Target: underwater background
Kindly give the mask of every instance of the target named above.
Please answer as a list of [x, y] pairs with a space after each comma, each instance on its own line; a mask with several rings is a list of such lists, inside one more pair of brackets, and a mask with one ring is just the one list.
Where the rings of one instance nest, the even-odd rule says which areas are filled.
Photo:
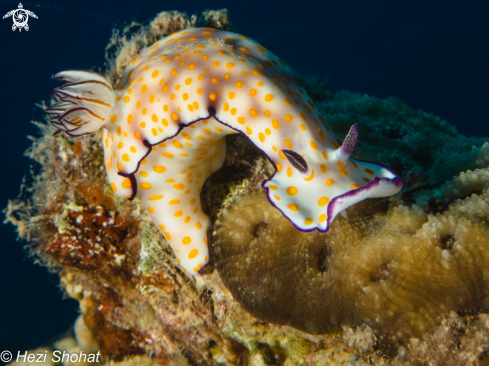
[[[55, 1], [23, 2], [23, 6], [37, 15], [38, 19], [29, 18], [29, 31], [12, 31], [12, 18], [0, 20], [1, 55], [0, 100], [2, 115], [1, 151], [3, 170], [1, 206], [5, 208], [8, 200], [18, 196], [23, 177], [29, 174], [31, 162], [22, 155], [30, 143], [26, 135], [38, 135], [37, 128], [29, 122], [43, 120], [42, 110], [34, 105], [48, 99], [52, 88], [59, 84], [49, 78], [54, 72], [69, 68], [97, 70], [104, 67], [105, 48], [114, 29], [121, 29], [132, 21], [144, 23], [163, 10], [177, 10], [199, 15], [205, 9], [228, 8], [233, 30], [257, 40], [287, 62], [297, 74], [324, 79], [331, 91], [348, 90], [382, 98], [394, 96], [403, 100], [412, 108], [436, 115], [456, 127], [459, 132], [468, 136], [489, 136], [489, 123], [487, 115], [489, 74], [488, 26], [489, 3], [484, 1], [364, 1], [321, 2], [253, 1], [200, 1], [134, 2], [130, 1], [80, 2]], [[53, 341], [71, 328], [78, 313], [78, 303], [72, 299], [63, 300], [56, 275], [49, 274], [45, 268], [35, 265], [23, 249], [24, 243], [18, 242], [12, 225], [3, 225], [0, 237], [0, 349], [27, 350]], [[18, 2], [0, 0], [1, 16], [18, 7]]]

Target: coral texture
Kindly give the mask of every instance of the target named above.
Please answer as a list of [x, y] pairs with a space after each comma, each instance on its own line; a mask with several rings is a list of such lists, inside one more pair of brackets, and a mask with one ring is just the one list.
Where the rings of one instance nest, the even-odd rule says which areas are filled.
[[[56, 349], [99, 349], [105, 365], [407, 365], [411, 364], [472, 365], [486, 361], [489, 327], [488, 316], [478, 312], [487, 310], [487, 220], [489, 216], [487, 168], [489, 161], [485, 139], [465, 138], [438, 118], [413, 110], [394, 98], [386, 100], [345, 92], [332, 95], [316, 81], [300, 80], [341, 141], [355, 121], [363, 134], [354, 158], [383, 162], [408, 178], [407, 189], [391, 199], [368, 200], [347, 210], [347, 218], [339, 217], [328, 234], [297, 233], [279, 219], [257, 190], [275, 170], [266, 157], [241, 135], [226, 136], [228, 147], [223, 167], [207, 179], [201, 191], [202, 208], [211, 221], [208, 237], [212, 241], [212, 229], [217, 233], [214, 260], [201, 277], [191, 278], [180, 269], [170, 247], [151, 220], [138, 198], [131, 201], [114, 196], [107, 182], [99, 134], [76, 140], [66, 136], [52, 137], [54, 129], [38, 121], [42, 136], [34, 139], [27, 155], [39, 164], [32, 178], [23, 186], [19, 199], [11, 201], [5, 211], [8, 221], [15, 225], [21, 238], [28, 241], [33, 258], [59, 274], [61, 285], [67, 295], [79, 300], [82, 319], [77, 322], [77, 339]], [[107, 55], [111, 68], [105, 73], [115, 85], [125, 64], [165, 34], [194, 25], [203, 17], [163, 12], [148, 26], [130, 26], [120, 34], [115, 34]], [[255, 218], [246, 217], [249, 198], [254, 196], [255, 214], [268, 224], [250, 225]], [[222, 10], [206, 18], [225, 28], [230, 24]], [[249, 271], [248, 257], [260, 272], [272, 264], [278, 265], [260, 277]], [[272, 315], [261, 308], [267, 298], [281, 310]], [[234, 287], [233, 276], [242, 278], [242, 290]], [[257, 242], [272, 249], [274, 253], [260, 251]], [[279, 263], [296, 264], [297, 268], [278, 267]], [[302, 297], [312, 300], [298, 309]], [[418, 146], [423, 153], [413, 155], [413, 146]], [[330, 313], [321, 313], [320, 306], [327, 306]], [[301, 330], [274, 323], [292, 324]], [[223, 229], [232, 226], [235, 234]], [[323, 329], [329, 333], [313, 335]], [[231, 222], [237, 216], [242, 222]], [[266, 237], [273, 230], [275, 237]]]
[[227, 287], [244, 307], [259, 319], [280, 324], [287, 324], [309, 333], [320, 334], [334, 331], [339, 324], [355, 326], [368, 322], [374, 330], [381, 347], [386, 352], [413, 337], [418, 338], [436, 326], [452, 311], [464, 315], [489, 311], [489, 232], [483, 223], [470, 219], [464, 212], [476, 211], [481, 200], [486, 206], [489, 198], [487, 188], [470, 209], [460, 203], [454, 204], [448, 212], [434, 216], [425, 214], [418, 206], [406, 207], [398, 204], [389, 206], [387, 200], [370, 200], [347, 209], [348, 217], [337, 220], [328, 233], [303, 233], [298, 231], [271, 208], [260, 190], [238, 197], [225, 208], [215, 224], [214, 241], [214, 263]]

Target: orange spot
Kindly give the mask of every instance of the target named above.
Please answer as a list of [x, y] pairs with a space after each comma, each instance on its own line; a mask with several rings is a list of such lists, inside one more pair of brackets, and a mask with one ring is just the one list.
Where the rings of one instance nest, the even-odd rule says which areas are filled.
[[329, 198], [324, 196], [320, 198], [317, 203], [318, 203], [319, 206], [324, 206], [329, 202]]
[[148, 190], [152, 189], [152, 185], [150, 183], [146, 182], [143, 182], [140, 184], [141, 188]]
[[273, 99], [273, 95], [271, 94], [267, 94], [265, 97], [265, 101], [267, 102], [271, 102]]
[[254, 119], [257, 115], [257, 111], [254, 109], [252, 107], [249, 111], [250, 117], [251, 115]]
[[160, 165], [156, 165], [153, 167], [153, 171], [157, 173], [162, 173], [166, 171], [166, 168]]
[[209, 99], [212, 101], [216, 101], [217, 97], [215, 93], [210, 93], [209, 95]]
[[[195, 258], [198, 254], [198, 250], [196, 249], [194, 249], [190, 251], [188, 255], [188, 258], [191, 259]], [[197, 267], [193, 269], [195, 270], [193, 271], [198, 272], [199, 267], [198, 269], [198, 267]]]
[[375, 175], [374, 171], [370, 169], [364, 169], [365, 172], [370, 175]]
[[242, 88], [243, 86], [243, 82], [241, 81], [236, 81], [235, 86], [238, 88]]
[[129, 162], [130, 159], [128, 154], [124, 154], [123, 153], [122, 158], [125, 162]]
[[256, 96], [257, 92], [255, 89], [250, 89], [249, 93], [250, 95], [251, 96]]
[[289, 166], [287, 169], [287, 173], [288, 177], [291, 177], [292, 175], [292, 170]]
[[311, 225], [313, 222], [314, 221], [310, 218], [306, 218], [305, 220], [305, 224], [307, 225]]
[[296, 204], [291, 204], [287, 205], [288, 208], [293, 211], [297, 211], [299, 210], [299, 206]]
[[126, 178], [122, 183], [121, 185], [122, 187], [128, 189], [126, 188], [130, 188], [132, 187], [131, 182], [129, 178]]
[[312, 142], [311, 140], [310, 145], [313, 150], [318, 150], [317, 144], [313, 141]]
[[284, 154], [282, 149], [280, 149], [279, 154], [279, 155], [281, 158], [281, 159], [285, 161], [286, 160], [287, 160]]
[[203, 228], [202, 227], [201, 223], [200, 222], [196, 222], [195, 226], [199, 229]]
[[322, 214], [319, 216], [319, 220], [321, 223], [326, 221], [327, 216], [326, 214]]
[[285, 139], [285, 143], [288, 148], [291, 149], [292, 149], [292, 145], [289, 139]]
[[187, 236], [183, 238], [182, 241], [183, 244], [186, 245], [190, 244], [191, 240], [192, 239], [188, 236]]
[[181, 149], [182, 147], [183, 149], [183, 146], [179, 141], [173, 140], [172, 142], [174, 146]]
[[311, 175], [307, 178], [302, 178], [306, 181], [312, 181], [314, 177], [314, 169], [312, 169]]
[[241, 124], [245, 124], [245, 118], [243, 117], [239, 117], [238, 120], [239, 123]]
[[296, 195], [298, 193], [298, 189], [294, 186], [289, 186], [286, 190], [287, 194], [291, 195], [292, 196]]
[[235, 93], [233, 92], [229, 92], [228, 96], [230, 99], [234, 99], [235, 95]]
[[174, 119], [172, 120], [176, 122], [179, 121], [179, 118], [176, 112], [172, 112], [171, 114], [171, 118]]
[[334, 183], [333, 179], [327, 179], [325, 183], [325, 184], [329, 186], [333, 184]]
[[279, 123], [278, 120], [274, 119], [273, 119], [271, 123], [272, 123], [272, 126], [276, 129], [280, 128], [279, 127]]
[[179, 210], [180, 211], [176, 211], [174, 214], [175, 217], [179, 217], [183, 215], [183, 211]]
[[179, 190], [183, 190], [185, 187], [183, 184], [179, 183], [173, 185], [174, 188]]
[[151, 201], [159, 200], [163, 198], [163, 195], [154, 195], [147, 198]]
[[291, 115], [290, 114], [286, 114], [285, 117], [285, 121], [290, 123], [290, 121], [291, 123], [293, 119]]
[[147, 92], [148, 88], [146, 84], [144, 84], [141, 88], [141, 92], [144, 94]]

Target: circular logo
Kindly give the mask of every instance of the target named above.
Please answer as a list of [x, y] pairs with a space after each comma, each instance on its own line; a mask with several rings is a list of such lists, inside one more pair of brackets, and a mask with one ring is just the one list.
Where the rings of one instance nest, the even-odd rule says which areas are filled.
[[25, 26], [27, 24], [28, 20], [28, 13], [23, 9], [16, 9], [12, 16], [14, 24], [18, 27], [21, 28]]
[[12, 354], [11, 352], [6, 350], [7, 351], [2, 351], [0, 354], [0, 360], [3, 362], [10, 362], [12, 359]]

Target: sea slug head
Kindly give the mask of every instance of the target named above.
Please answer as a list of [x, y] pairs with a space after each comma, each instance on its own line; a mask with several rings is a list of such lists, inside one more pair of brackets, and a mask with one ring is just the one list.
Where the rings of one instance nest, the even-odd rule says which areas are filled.
[[[305, 231], [311, 231], [317, 229], [322, 232], [328, 231], [330, 224], [337, 215], [347, 208], [367, 198], [382, 197], [389, 196], [396, 193], [402, 188], [404, 181], [388, 168], [380, 164], [357, 160], [350, 157], [357, 143], [359, 134], [358, 126], [354, 124], [340, 147], [328, 138], [311, 140], [309, 144], [295, 144], [293, 149], [284, 149], [279, 152], [283, 161], [276, 166], [277, 171], [273, 177], [263, 183], [263, 187], [266, 191], [269, 201], [287, 217], [298, 230]], [[319, 133], [321, 137], [327, 135], [327, 127], [318, 124]], [[331, 148], [332, 144], [336, 149]]]

